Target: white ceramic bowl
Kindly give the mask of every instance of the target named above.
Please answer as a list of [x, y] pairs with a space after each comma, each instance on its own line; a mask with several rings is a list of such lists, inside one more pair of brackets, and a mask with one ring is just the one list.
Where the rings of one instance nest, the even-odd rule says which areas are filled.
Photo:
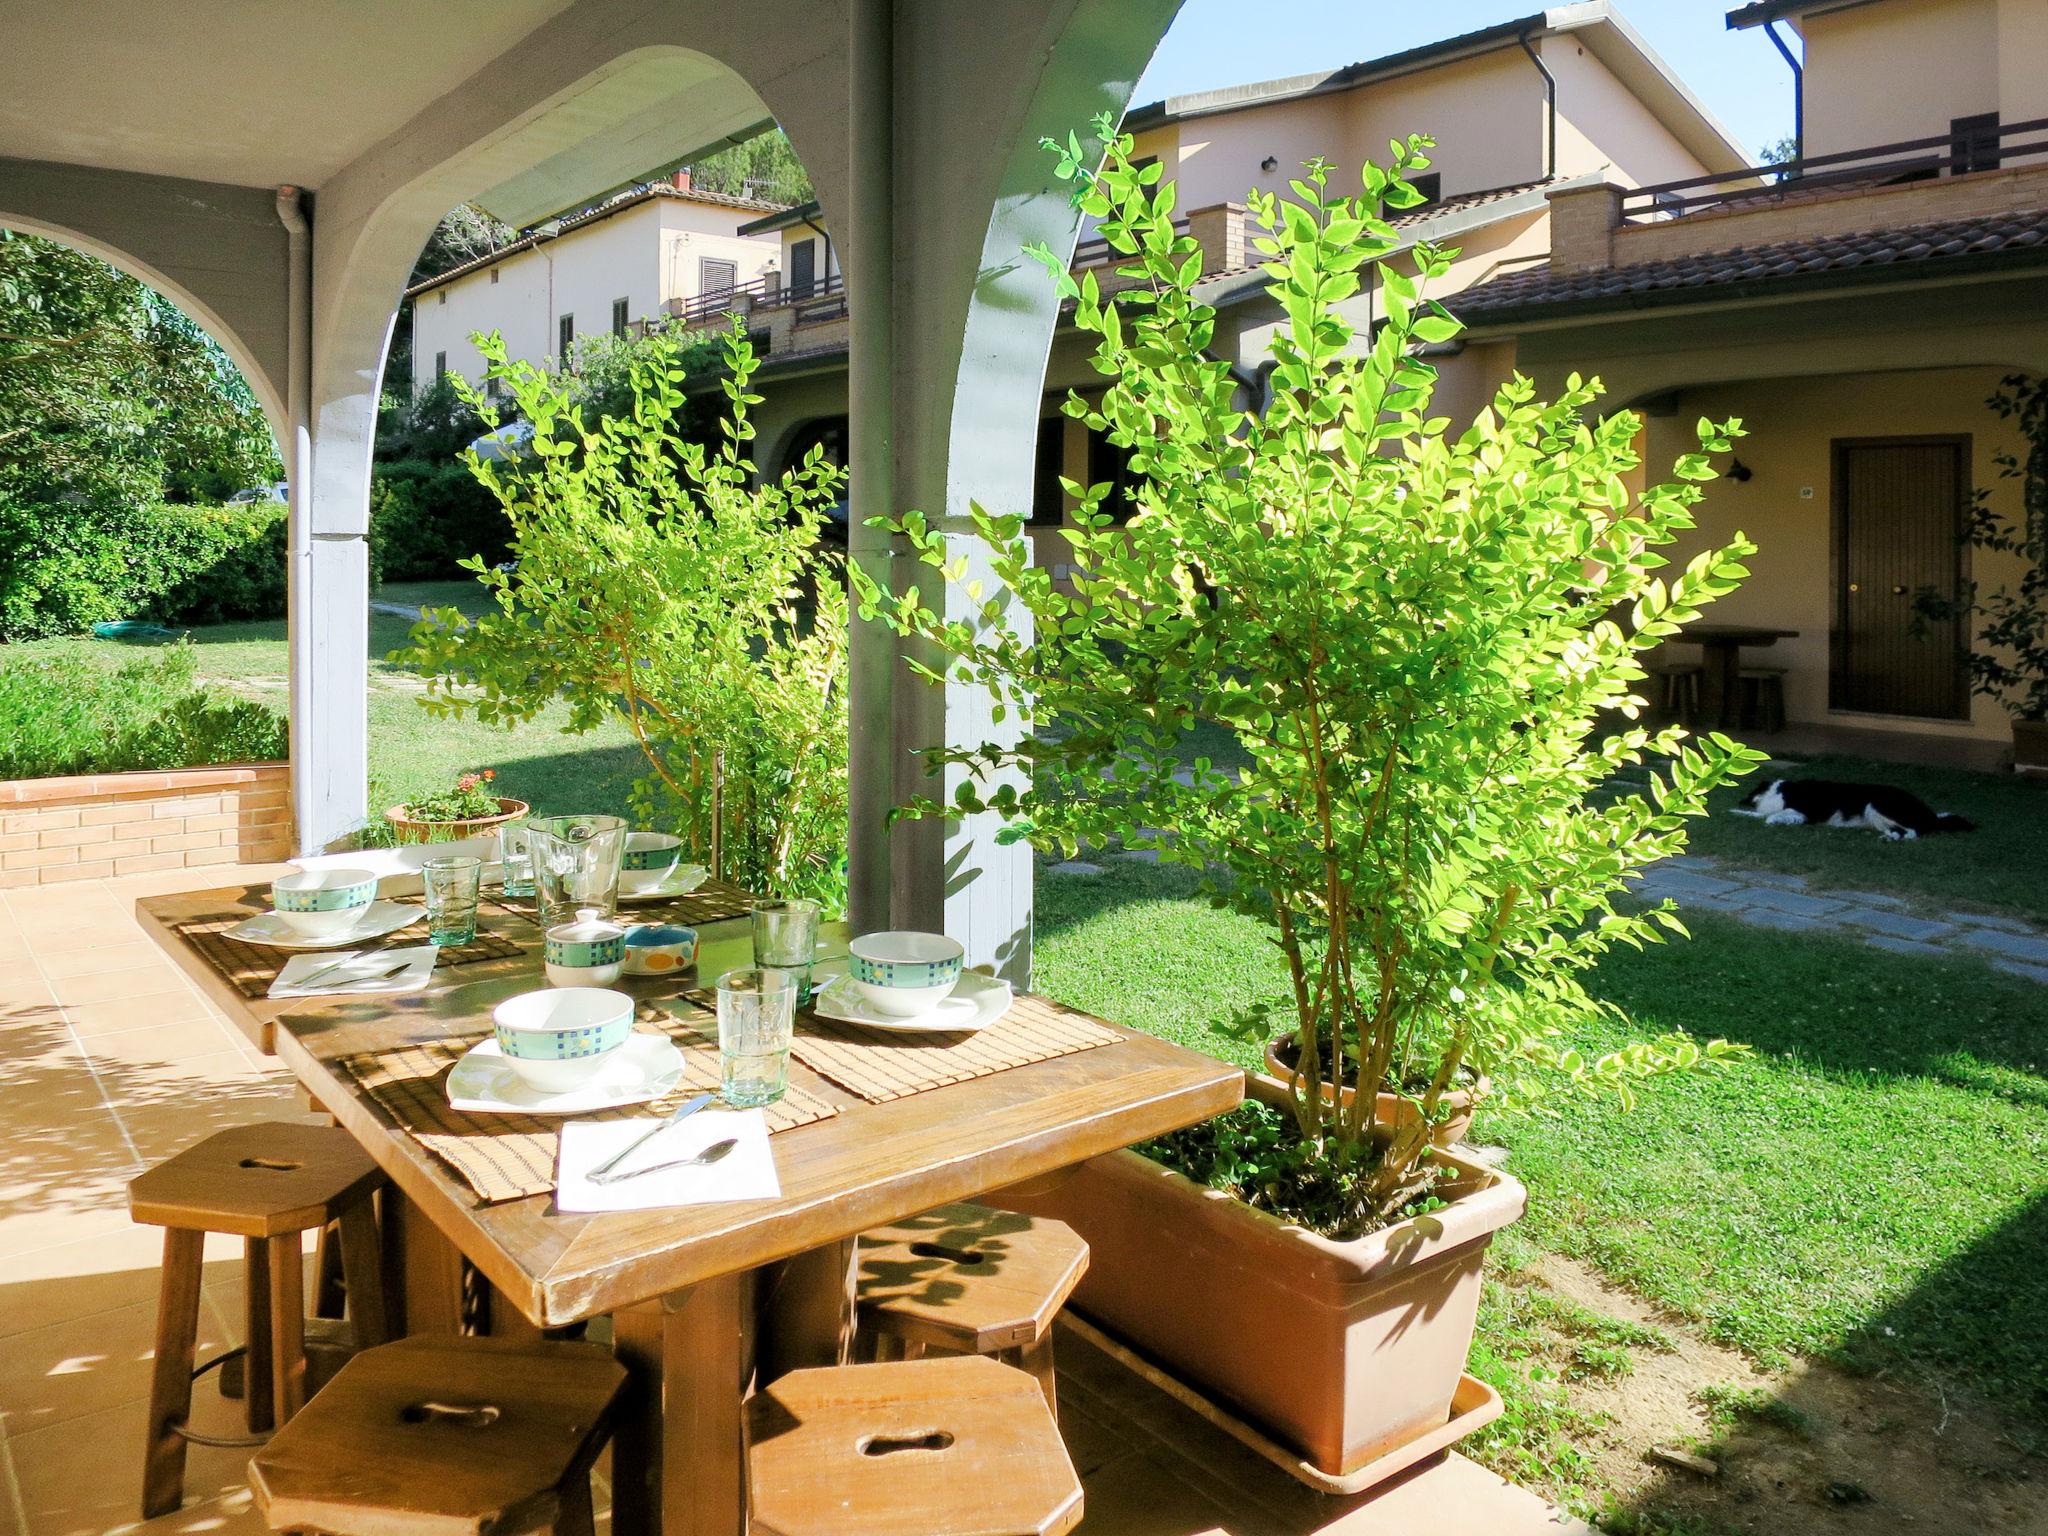
[[657, 832], [637, 831], [628, 834], [621, 862], [620, 887], [624, 892], [636, 894], [658, 889], [674, 872], [680, 860], [683, 847], [682, 839], [675, 835]]
[[571, 987], [519, 994], [498, 1005], [493, 1014], [495, 1037], [507, 1064], [531, 1086], [556, 1093], [582, 1086], [631, 1036], [634, 1001], [624, 993], [595, 987]]
[[624, 942], [626, 929], [602, 917], [596, 909], [581, 909], [574, 921], [549, 927], [544, 934], [544, 971], [551, 985], [560, 988], [607, 987], [619, 978], [625, 956]]
[[942, 935], [911, 931], [887, 931], [866, 935], [849, 943], [849, 974], [857, 991], [878, 1010], [897, 1017], [914, 1017], [940, 1004], [953, 990], [963, 966], [964, 948], [959, 942]]
[[272, 884], [272, 904], [277, 916], [296, 932], [309, 938], [335, 937], [354, 926], [377, 897], [378, 876], [368, 869], [344, 867], [302, 870], [277, 878]]

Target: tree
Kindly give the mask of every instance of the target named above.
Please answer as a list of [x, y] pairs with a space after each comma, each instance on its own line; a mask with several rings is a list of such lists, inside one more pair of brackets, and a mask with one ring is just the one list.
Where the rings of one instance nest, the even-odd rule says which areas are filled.
[[82, 500], [127, 503], [226, 490], [276, 479], [282, 474], [269, 427], [245, 381], [221, 348], [171, 302], [95, 257], [36, 236], [0, 231], [0, 493], [29, 501]]
[[[982, 591], [943, 530], [916, 512], [884, 522], [958, 596], [937, 604], [915, 568], [892, 590], [853, 568], [860, 609], [920, 643], [926, 679], [987, 689], [996, 722], [1020, 717], [1036, 729], [979, 745], [929, 749], [927, 765], [960, 775], [952, 801], [917, 800], [911, 815], [1000, 814], [1004, 835], [1065, 856], [1116, 840], [1193, 871], [1211, 900], [1260, 922], [1286, 965], [1285, 991], [1268, 1005], [1300, 1047], [1292, 1104], [1302, 1159], [1292, 1209], [1339, 1236], [1373, 1228], [1429, 1187], [1429, 1132], [1462, 1075], [1477, 1071], [1524, 1105], [1570, 1083], [1614, 1088], [1731, 1054], [1675, 1035], [1592, 1058], [1572, 1038], [1616, 1013], [1583, 985], [1602, 952], [1683, 930], [1668, 903], [1639, 912], [1617, 902], [1639, 869], [1679, 851], [1709, 792], [1762, 759], [1725, 738], [1642, 728], [1641, 657], [1743, 577], [1744, 539], [1705, 551], [1668, 580], [1658, 574], [1738, 423], [1699, 423], [1701, 451], [1679, 459], [1675, 479], [1631, 497], [1636, 414], [1594, 415], [1597, 387], [1572, 378], [1552, 404], [1517, 377], [1461, 435], [1429, 410], [1436, 374], [1419, 352], [1461, 329], [1421, 288], [1449, 271], [1451, 252], [1403, 245], [1387, 213], [1417, 205], [1426, 139], [1397, 144], [1393, 166], [1364, 165], [1361, 195], [1338, 195], [1327, 163], [1312, 159], [1286, 199], [1255, 190], [1246, 201], [1269, 292], [1284, 317], [1270, 338], [1271, 404], [1248, 411], [1233, 366], [1209, 355], [1216, 312], [1197, 297], [1202, 252], [1174, 220], [1175, 189], [1102, 119], [1103, 169], [1075, 138], [1051, 148], [1117, 261], [1113, 296], [1044, 247], [1035, 250], [1081, 330], [1095, 335], [1100, 396], [1069, 395], [1065, 411], [1131, 454], [1135, 513], [1118, 523], [1103, 508], [1109, 485], [1066, 486], [1079, 501], [1063, 585], [1035, 557], [1022, 517], [971, 510], [1003, 594]], [[1244, 766], [1232, 772], [1185, 750], [1198, 723], [1229, 735]], [[1379, 1093], [1399, 1095], [1416, 1111], [1374, 1134]], [[1357, 330], [1355, 297], [1371, 282], [1379, 326]]]
[[707, 157], [692, 167], [693, 185], [704, 190], [792, 205], [810, 202], [816, 195], [810, 179], [783, 131], [776, 129]]

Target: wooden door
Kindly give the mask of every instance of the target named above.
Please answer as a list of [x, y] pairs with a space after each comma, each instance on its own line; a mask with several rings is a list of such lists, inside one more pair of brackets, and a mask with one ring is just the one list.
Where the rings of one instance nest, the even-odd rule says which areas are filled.
[[807, 239], [791, 245], [789, 254], [790, 268], [787, 283], [791, 298], [800, 300], [810, 296], [815, 280], [815, 241]]
[[1963, 620], [1916, 620], [1916, 594], [1927, 589], [1946, 599], [1957, 598], [1964, 575], [1970, 439], [1966, 437], [1839, 440], [1834, 445], [1833, 503], [1836, 588], [1832, 648], [1831, 705], [1841, 709], [1930, 718], [1967, 718], [1969, 698], [1965, 665], [1966, 626]]

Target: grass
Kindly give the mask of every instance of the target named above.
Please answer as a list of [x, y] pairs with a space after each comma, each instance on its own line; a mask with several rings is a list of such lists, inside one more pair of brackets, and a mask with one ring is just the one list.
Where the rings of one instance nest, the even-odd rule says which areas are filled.
[[[462, 771], [487, 766], [498, 768], [501, 792], [528, 801], [541, 813], [623, 809], [643, 760], [623, 727], [610, 724], [583, 736], [566, 735], [567, 708], [552, 706], [530, 725], [505, 730], [470, 721], [435, 720], [420, 707], [420, 679], [382, 659], [407, 638], [408, 620], [373, 611], [366, 660], [373, 809], [449, 784]], [[200, 677], [283, 711], [288, 701], [288, 662], [283, 621], [211, 626], [192, 631]], [[145, 647], [86, 638], [29, 642], [0, 649], [0, 666], [45, 659], [108, 676], [146, 652]], [[378, 599], [414, 605], [456, 602], [474, 607], [474, 583], [424, 583], [386, 586]]]
[[[1794, 769], [1772, 766], [1759, 777], [1800, 776], [1891, 784], [1909, 790], [1936, 809], [1962, 814], [1978, 824], [1979, 831], [1890, 843], [1868, 832], [1846, 829], [1770, 827], [1753, 818], [1719, 814], [1696, 826], [1691, 851], [1743, 865], [1803, 875], [1814, 887], [1878, 890], [1915, 898], [1937, 907], [1976, 907], [2048, 922], [2048, 884], [2038, 873], [2048, 865], [2048, 781], [1959, 769], [1901, 764], [1843, 756], [1822, 756], [1800, 761]], [[1721, 791], [1713, 800], [1717, 812], [1738, 804], [1744, 788]]]
[[[1533, 1194], [1526, 1240], [1594, 1262], [1611, 1277], [1765, 1361], [1821, 1354], [1864, 1369], [1906, 1370], [2048, 1409], [2048, 1332], [2014, 1328], [2013, 1319], [2048, 1313], [2048, 991], [1966, 959], [1928, 962], [1814, 934], [1780, 934], [1701, 917], [1690, 941], [1610, 957], [1597, 973], [1598, 991], [1631, 1011], [1645, 1032], [1675, 1027], [1750, 1043], [1755, 1054], [1729, 1069], [1651, 1085], [1632, 1112], [1600, 1100], [1553, 1120], [1481, 1119], [1479, 1139], [1500, 1141]], [[1251, 1066], [1256, 1049], [1211, 1033], [1211, 1021], [1281, 985], [1277, 957], [1252, 922], [1195, 903], [1185, 873], [1111, 858], [1100, 876], [1044, 880], [1039, 911], [1041, 985], [1074, 1004]], [[1599, 1370], [1600, 1352], [1627, 1341], [1593, 1338], [1577, 1369]]]

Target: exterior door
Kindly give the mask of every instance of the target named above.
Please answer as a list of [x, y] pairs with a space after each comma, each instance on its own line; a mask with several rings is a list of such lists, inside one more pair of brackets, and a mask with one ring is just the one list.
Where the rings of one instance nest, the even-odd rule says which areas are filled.
[[815, 280], [815, 240], [808, 239], [791, 244], [789, 254], [790, 269], [788, 277], [788, 286], [791, 297], [799, 300], [809, 297]]
[[1916, 621], [1916, 594], [1926, 589], [1953, 601], [1963, 580], [1969, 496], [1967, 480], [1970, 440], [1966, 437], [1839, 440], [1834, 444], [1834, 537], [1836, 584], [1830, 704], [1839, 709], [1929, 718], [1967, 718], [1969, 699], [1965, 662], [1967, 630], [1964, 619]]

